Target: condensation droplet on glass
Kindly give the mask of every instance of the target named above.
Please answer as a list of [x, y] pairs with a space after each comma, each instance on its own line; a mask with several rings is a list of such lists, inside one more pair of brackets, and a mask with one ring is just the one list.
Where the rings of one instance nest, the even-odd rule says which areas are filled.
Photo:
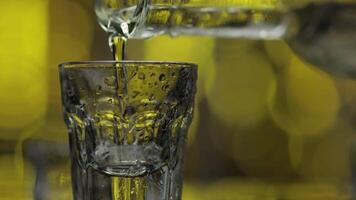
[[161, 74], [159, 77], [159, 80], [162, 81], [160, 82], [165, 81], [166, 77], [164, 74]]
[[145, 74], [143, 73], [139, 73], [138, 76], [139, 79], [144, 80], [145, 78]]
[[167, 84], [162, 86], [162, 90], [165, 91], [169, 88], [169, 85]]
[[136, 113], [136, 111], [134, 107], [130, 106], [126, 107], [126, 108], [124, 112], [124, 115], [132, 115]]
[[131, 96], [132, 98], [136, 98], [140, 93], [139, 91], [133, 91]]
[[74, 91], [71, 87], [71, 89], [69, 89], [67, 93], [69, 97], [70, 96], [74, 96]]
[[104, 80], [105, 84], [107, 84], [109, 86], [115, 86], [116, 78], [113, 76], [108, 76], [110, 77], [106, 77]]
[[99, 95], [100, 94], [102, 90], [102, 86], [101, 85], [97, 85], [96, 88], [96, 94]]
[[68, 78], [69, 80], [73, 80], [73, 74], [72, 73], [68, 73]]
[[113, 104], [113, 99], [111, 98], [109, 98], [108, 101], [110, 104]]

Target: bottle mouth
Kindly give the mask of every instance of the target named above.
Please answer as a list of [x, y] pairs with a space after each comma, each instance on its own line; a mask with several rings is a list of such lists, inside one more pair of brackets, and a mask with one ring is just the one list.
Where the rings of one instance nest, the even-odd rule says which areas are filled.
[[130, 38], [134, 36], [136, 31], [138, 30], [145, 25], [145, 23], [146, 17], [148, 13], [148, 8], [151, 2], [151, 0], [139, 0], [134, 10], [134, 12], [130, 21], [126, 24], [121, 24], [121, 30], [125, 30], [125, 32], [123, 32], [123, 36], [127, 38]]
[[135, 35], [135, 31], [144, 25], [148, 10], [148, 5], [150, 4], [150, 0], [137, 0], [136, 4], [129, 5], [125, 6], [115, 5], [110, 5], [103, 0], [95, 0], [95, 11], [98, 21], [100, 25], [108, 34], [113, 35], [118, 35], [126, 38], [130, 38]]

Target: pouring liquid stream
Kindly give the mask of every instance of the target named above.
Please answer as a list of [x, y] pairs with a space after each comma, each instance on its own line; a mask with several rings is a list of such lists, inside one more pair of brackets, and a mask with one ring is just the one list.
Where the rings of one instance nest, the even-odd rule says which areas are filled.
[[113, 36], [115, 37], [111, 37], [112, 42], [111, 40], [110, 45], [112, 50], [113, 58], [113, 59], [118, 62], [124, 60], [125, 60], [126, 56], [126, 45], [127, 39], [123, 37], [119, 36]]
[[[149, 182], [145, 176], [134, 177], [118, 176], [111, 176], [112, 182], [111, 180], [112, 200], [145, 200], [148, 198], [152, 198], [147, 196], [150, 189]], [[118, 102], [118, 104], [121, 109], [121, 113], [125, 113], [126, 105], [128, 104], [128, 100], [122, 97], [127, 96], [127, 74], [125, 66], [123, 64], [120, 68], [114, 65], [114, 71], [116, 82], [116, 93], [117, 99], [121, 99], [121, 102]], [[119, 62], [126, 60], [127, 46], [127, 38], [120, 35], [116, 35], [114, 36], [110, 36], [109, 43], [114, 61]]]

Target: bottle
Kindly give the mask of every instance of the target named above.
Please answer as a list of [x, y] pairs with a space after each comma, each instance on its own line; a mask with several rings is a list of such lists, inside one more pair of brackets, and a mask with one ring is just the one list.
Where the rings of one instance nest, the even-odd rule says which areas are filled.
[[99, 23], [109, 34], [138, 39], [151, 37], [164, 34], [175, 36], [182, 35], [208, 35], [220, 37], [226, 37], [256, 39], [286, 39], [294, 51], [307, 61], [333, 74], [349, 77], [356, 78], [356, 58], [351, 55], [356, 55], [356, 38], [351, 36], [356, 35], [356, 0], [256, 0], [252, 1], [244, 0], [95, 0], [95, 10]]
[[163, 0], [96, 0], [95, 6], [95, 10], [101, 25], [106, 31], [120, 34], [128, 38], [146, 38], [163, 34], [169, 34], [174, 36], [186, 34], [191, 35], [207, 35], [227, 37], [269, 38], [279, 38], [290, 33], [291, 29], [287, 29], [287, 25], [293, 23], [293, 17], [284, 14], [285, 10], [284, 7], [279, 0], [258, 0], [254, 1], [234, 0], [175, 0], [171, 1]]

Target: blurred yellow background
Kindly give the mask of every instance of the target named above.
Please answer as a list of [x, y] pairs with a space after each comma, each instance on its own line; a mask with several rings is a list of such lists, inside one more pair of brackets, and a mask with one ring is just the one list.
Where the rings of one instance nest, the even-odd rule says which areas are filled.
[[[317, 68], [306, 63], [293, 52], [284, 41], [252, 41], [237, 39], [218, 39], [207, 37], [177, 37], [162, 36], [144, 41], [130, 41], [128, 45], [128, 59], [186, 61], [199, 63], [199, 77], [195, 117], [190, 129], [185, 172], [184, 200], [245, 200], [249, 199], [264, 200], [290, 199], [297, 200], [323, 200], [350, 199], [352, 192], [352, 173], [356, 163], [354, 151], [356, 108], [356, 81], [333, 77]], [[111, 60], [105, 32], [98, 27], [90, 0], [34, 0], [18, 1], [2, 0], [0, 4], [0, 134], [0, 199], [71, 199], [67, 135], [62, 118], [57, 64], [66, 61], [93, 60]]]

